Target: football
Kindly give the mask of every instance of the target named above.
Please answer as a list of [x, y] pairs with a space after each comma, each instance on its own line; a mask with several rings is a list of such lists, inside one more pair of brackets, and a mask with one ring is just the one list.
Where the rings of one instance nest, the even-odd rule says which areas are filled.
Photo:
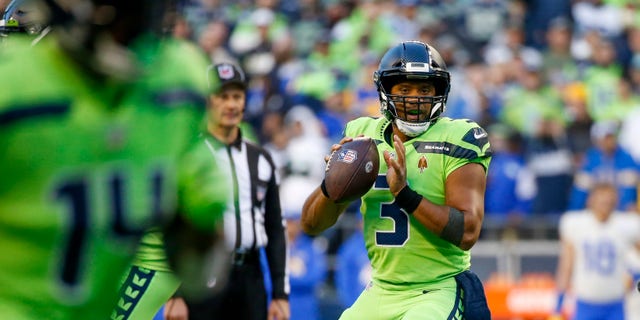
[[372, 186], [377, 178], [379, 167], [379, 154], [375, 143], [370, 137], [358, 137], [342, 145], [341, 148], [332, 153], [325, 169], [325, 187], [330, 199], [338, 203], [343, 202], [349, 202], [357, 199], [366, 193]]

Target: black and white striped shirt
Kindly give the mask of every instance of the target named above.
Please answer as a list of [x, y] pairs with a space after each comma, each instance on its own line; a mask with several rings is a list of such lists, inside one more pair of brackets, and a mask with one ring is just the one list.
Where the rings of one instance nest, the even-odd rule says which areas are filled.
[[264, 247], [269, 265], [274, 291], [274, 298], [283, 298], [288, 296], [289, 290], [289, 284], [287, 274], [287, 249], [285, 229], [285, 223], [282, 217], [279, 192], [279, 178], [273, 161], [269, 153], [261, 147], [242, 138], [241, 133], [232, 144], [226, 145], [209, 134], [205, 133], [204, 138], [205, 143], [215, 158], [220, 169], [228, 174], [227, 180], [233, 197], [228, 200], [227, 208], [224, 215], [224, 229], [226, 245], [230, 251], [239, 249], [256, 250]]

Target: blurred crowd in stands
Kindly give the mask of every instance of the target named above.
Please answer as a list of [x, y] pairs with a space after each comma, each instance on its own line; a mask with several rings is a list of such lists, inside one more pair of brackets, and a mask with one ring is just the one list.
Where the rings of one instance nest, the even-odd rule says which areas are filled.
[[640, 5], [625, 0], [519, 0], [396, 0], [266, 0], [244, 1], [203, 0], [186, 2], [180, 21], [172, 31], [173, 35], [194, 40], [210, 55], [212, 62], [236, 62], [246, 70], [250, 79], [246, 118], [257, 139], [271, 151], [281, 167], [284, 181], [291, 177], [303, 177], [316, 184], [323, 178], [323, 157], [329, 145], [339, 140], [343, 126], [349, 120], [360, 115], [378, 116], [378, 96], [372, 81], [380, 56], [389, 46], [404, 40], [417, 39], [434, 45], [446, 60], [453, 82], [445, 116], [467, 118], [479, 123], [489, 131], [495, 153], [487, 185], [485, 237], [555, 238], [558, 215], [570, 209], [582, 209], [589, 187], [599, 181], [609, 181], [619, 186], [621, 210], [636, 210], [637, 187], [639, 174], [640, 148], [634, 141], [640, 130]]
[[245, 127], [255, 139], [270, 150], [280, 166], [283, 177], [303, 177], [314, 183], [321, 181], [324, 167], [323, 157], [331, 144], [339, 141], [344, 124], [352, 118], [363, 115], [379, 116], [378, 95], [372, 81], [380, 56], [390, 46], [404, 40], [416, 39], [433, 45], [443, 56], [452, 75], [452, 85], [445, 116], [473, 119], [489, 131], [494, 153], [487, 187], [485, 237], [516, 236], [526, 238], [553, 238], [558, 216], [569, 209], [582, 209], [589, 187], [599, 181], [613, 182], [620, 187], [620, 209], [637, 211], [636, 199], [639, 176], [640, 145], [633, 142], [640, 133], [640, 3], [623, 0], [240, 0], [185, 0], [179, 2], [177, 22], [167, 32], [198, 44], [209, 56], [213, 63], [230, 62], [238, 64], [246, 71], [249, 79]]

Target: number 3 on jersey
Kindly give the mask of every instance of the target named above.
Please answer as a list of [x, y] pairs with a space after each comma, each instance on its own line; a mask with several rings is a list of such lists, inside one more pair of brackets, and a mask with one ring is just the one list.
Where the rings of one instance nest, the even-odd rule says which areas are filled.
[[[95, 181], [85, 177], [67, 178], [56, 183], [54, 191], [54, 198], [58, 201], [66, 204], [65, 208], [68, 213], [65, 241], [63, 248], [62, 264], [59, 273], [63, 284], [70, 289], [76, 288], [80, 285], [82, 266], [88, 264], [86, 253], [90, 245], [88, 241], [89, 233], [93, 230], [104, 228], [99, 226], [101, 220], [97, 202], [107, 204], [107, 217], [106, 228], [111, 236], [121, 237], [142, 234], [151, 220], [161, 220], [161, 208], [163, 199], [164, 177], [161, 170], [151, 173], [146, 181], [148, 185], [144, 194], [131, 194], [127, 187], [130, 183], [122, 172], [117, 171], [107, 174], [106, 180]], [[137, 212], [131, 213], [130, 201], [132, 197], [141, 197], [150, 198], [142, 214], [147, 215], [141, 218]], [[135, 223], [126, 220], [132, 215], [136, 216]]]
[[[389, 219], [393, 221], [393, 230], [389, 231], [376, 231], [376, 244], [380, 246], [403, 246], [407, 241], [409, 237], [409, 215], [399, 208], [400, 207], [393, 202], [382, 202], [380, 205], [380, 217], [383, 219]], [[385, 175], [378, 175], [373, 187], [377, 190], [389, 190], [389, 186]]]

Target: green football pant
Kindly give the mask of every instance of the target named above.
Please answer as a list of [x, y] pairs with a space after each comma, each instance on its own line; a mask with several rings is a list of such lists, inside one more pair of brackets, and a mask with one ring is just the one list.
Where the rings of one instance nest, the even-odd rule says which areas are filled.
[[151, 270], [135, 266], [133, 266], [126, 278], [121, 288], [120, 297], [117, 305], [111, 316], [111, 320], [151, 320], [161, 307], [167, 302], [180, 286], [180, 282], [173, 273], [169, 272]]
[[453, 277], [439, 283], [425, 286], [421, 288], [402, 291], [383, 289], [376, 285], [369, 285], [361, 294], [351, 307], [345, 310], [339, 320], [355, 320], [359, 319], [380, 320], [422, 320], [426, 319], [433, 320], [462, 320], [462, 290], [459, 289]]

